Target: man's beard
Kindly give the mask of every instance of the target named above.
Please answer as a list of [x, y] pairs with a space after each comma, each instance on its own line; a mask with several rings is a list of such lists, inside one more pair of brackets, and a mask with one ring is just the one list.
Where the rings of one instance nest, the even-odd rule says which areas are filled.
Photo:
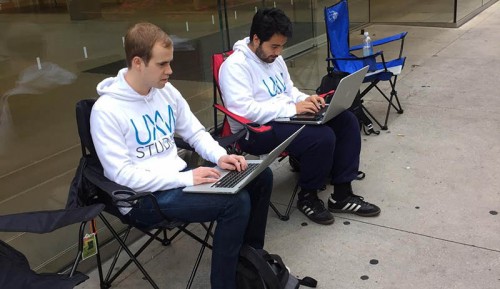
[[261, 45], [259, 45], [256, 50], [255, 52], [256, 56], [264, 62], [269, 63], [273, 63], [276, 58], [268, 56], [269, 57], [266, 57], [261, 47]]

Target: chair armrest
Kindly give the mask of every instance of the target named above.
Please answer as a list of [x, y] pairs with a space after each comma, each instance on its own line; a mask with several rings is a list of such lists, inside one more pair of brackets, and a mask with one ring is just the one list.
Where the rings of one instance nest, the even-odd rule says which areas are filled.
[[369, 56], [358, 57], [353, 55], [352, 57], [345, 57], [341, 58], [331, 57], [327, 58], [326, 61], [343, 60], [348, 61], [357, 61], [365, 59], [375, 58], [378, 56], [382, 56], [383, 58], [383, 51], [379, 51]]
[[214, 137], [214, 139], [218, 142], [221, 147], [226, 148], [231, 146], [235, 144], [240, 139], [246, 135], [246, 130], [242, 130], [232, 135], [231, 135], [223, 137]]
[[335, 93], [335, 89], [333, 89], [325, 93], [321, 94], [317, 95], [322, 98], [326, 98], [334, 94]]
[[373, 46], [377, 46], [385, 44], [391, 42], [401, 40], [405, 38], [408, 32], [404, 32], [397, 34], [387, 37], [373, 41], [372, 44]]
[[55, 210], [27, 212], [0, 216], [0, 231], [5, 232], [27, 232], [43, 234], [44, 233], [48, 233], [60, 228], [73, 224], [91, 220], [97, 216], [104, 208], [104, 204], [94, 204], [88, 206]]
[[[110, 180], [104, 176], [103, 172], [94, 167], [86, 166], [83, 172], [85, 178], [86, 178], [92, 183], [108, 195], [111, 199], [112, 204], [107, 204], [106, 200], [104, 203], [106, 206], [111, 205], [117, 208], [132, 208], [136, 202], [138, 200], [142, 198], [150, 198], [154, 206], [154, 208], [157, 214], [163, 217], [166, 222], [171, 222], [171, 220], [162, 212], [155, 196], [150, 192], [145, 192], [139, 193], [128, 187], [119, 184]], [[120, 218], [122, 213], [115, 209], [113, 209], [114, 212], [106, 211]]]
[[375, 61], [378, 56], [381, 56], [383, 62], [385, 62], [384, 55], [383, 57], [383, 52], [382, 50], [377, 52], [372, 54], [373, 55], [359, 57], [358, 59], [361, 60], [370, 60], [370, 59]]
[[131, 206], [133, 202], [140, 198], [150, 195], [152, 193], [148, 192], [139, 193], [130, 188], [116, 183], [112, 181], [105, 177], [103, 173], [96, 168], [91, 166], [87, 166], [83, 172], [84, 176], [89, 181], [107, 194], [112, 200], [115, 205], [119, 202], [123, 203], [127, 203]]
[[272, 127], [271, 126], [261, 125], [257, 123], [251, 121], [245, 118], [231, 112], [226, 108], [223, 106], [219, 104], [214, 104], [214, 107], [232, 119], [243, 125], [249, 130], [253, 132], [259, 133], [266, 132], [272, 129]]
[[[408, 32], [404, 32], [397, 34], [387, 37], [373, 41], [372, 40], [372, 44], [374, 47], [377, 46], [382, 45], [387, 43], [403, 39], [406, 37], [407, 33]], [[364, 44], [359, 44], [361, 45], [357, 45], [350, 47], [349, 51], [354, 51], [362, 49], [363, 45]]]

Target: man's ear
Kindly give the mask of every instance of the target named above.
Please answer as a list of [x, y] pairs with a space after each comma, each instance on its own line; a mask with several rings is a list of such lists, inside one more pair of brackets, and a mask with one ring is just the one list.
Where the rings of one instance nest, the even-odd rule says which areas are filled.
[[143, 61], [140, 57], [136, 56], [134, 58], [133, 56], [132, 63], [132, 67], [135, 69], [140, 69], [141, 65], [143, 62]]
[[259, 46], [261, 41], [260, 40], [258, 36], [256, 35], [258, 34], [254, 34], [252, 40], [252, 44], [256, 47], [258, 47]]

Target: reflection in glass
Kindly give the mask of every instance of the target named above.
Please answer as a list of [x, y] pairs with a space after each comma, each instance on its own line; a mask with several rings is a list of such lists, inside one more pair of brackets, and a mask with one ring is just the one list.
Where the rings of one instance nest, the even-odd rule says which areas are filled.
[[463, 18], [475, 10], [479, 8], [483, 5], [483, 1], [484, 3], [489, 2], [486, 0], [457, 0], [457, 21], [461, 20]]
[[418, 1], [398, 0], [380, 0], [378, 1], [370, 1], [370, 18], [371, 22], [377, 22], [418, 23], [423, 23], [427, 22], [432, 23], [453, 23], [454, 17], [454, 0], [422, 0]]
[[[11, 155], [22, 155], [25, 142], [30, 140], [32, 135], [32, 129], [37, 127], [36, 107], [44, 107], [49, 94], [59, 87], [73, 83], [77, 78], [75, 74], [50, 61], [46, 60], [46, 41], [39, 25], [32, 23], [13, 23], [4, 30], [4, 50], [8, 58], [6, 62], [6, 74], [2, 80], [0, 107], [0, 155], [7, 161]], [[4, 171], [14, 162], [3, 162], [0, 168], [0, 172]], [[38, 131], [44, 131], [44, 127], [40, 127]], [[17, 156], [18, 161], [23, 156]]]

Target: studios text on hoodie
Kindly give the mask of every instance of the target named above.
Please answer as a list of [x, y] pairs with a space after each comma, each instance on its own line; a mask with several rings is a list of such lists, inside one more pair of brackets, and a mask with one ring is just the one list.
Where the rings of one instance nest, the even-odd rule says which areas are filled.
[[[287, 69], [285, 61], [281, 55], [272, 63], [267, 63], [258, 58], [256, 54], [249, 48], [250, 38], [246, 37], [245, 39], [237, 41], [233, 47], [234, 52], [222, 65], [219, 74], [220, 84], [223, 95], [224, 103], [228, 110], [259, 124], [264, 124], [278, 117], [289, 117], [297, 114], [295, 104], [306, 99], [309, 95], [302, 93], [294, 86]], [[232, 133], [234, 133], [243, 129], [243, 125], [229, 119]]]
[[193, 147], [198, 154], [205, 159], [215, 163], [226, 153], [205, 129], [191, 111], [187, 102], [173, 85], [168, 82], [163, 89], [152, 88], [146, 96], [141, 95], [131, 88], [124, 78], [127, 68], [120, 70], [117, 76], [108, 78], [98, 84], [97, 91], [100, 96], [93, 107], [90, 120], [92, 138], [100, 161], [103, 166], [105, 176], [116, 183], [129, 187], [138, 192], [152, 192], [166, 190], [193, 185], [193, 176], [192, 171], [183, 171], [187, 166], [186, 162], [179, 157], [174, 140], [174, 133], [179, 136]]

